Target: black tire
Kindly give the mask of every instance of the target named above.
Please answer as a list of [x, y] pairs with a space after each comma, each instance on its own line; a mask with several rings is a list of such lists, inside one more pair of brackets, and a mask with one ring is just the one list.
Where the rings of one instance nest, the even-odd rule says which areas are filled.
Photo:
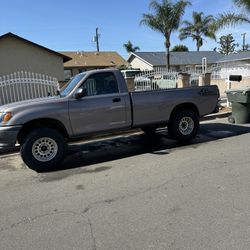
[[235, 124], [236, 120], [235, 122], [235, 119], [232, 115], [228, 117], [228, 122], [234, 124]]
[[186, 110], [181, 110], [174, 113], [172, 116], [168, 125], [168, 133], [170, 137], [171, 138], [179, 142], [188, 142], [195, 138], [199, 130], [199, 120], [198, 116], [193, 110], [185, 109]]
[[38, 172], [42, 172], [48, 170], [50, 170], [57, 166], [64, 158], [67, 151], [67, 143], [65, 139], [61, 133], [56, 130], [48, 128], [37, 128], [28, 134], [24, 139], [20, 150], [21, 156], [25, 164], [30, 168]]

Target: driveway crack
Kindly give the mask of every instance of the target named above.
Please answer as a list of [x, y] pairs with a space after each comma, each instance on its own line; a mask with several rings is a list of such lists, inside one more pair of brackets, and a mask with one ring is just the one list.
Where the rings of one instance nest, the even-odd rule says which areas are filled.
[[93, 244], [92, 242], [92, 249], [95, 250], [97, 249], [95, 236], [94, 235], [93, 231], [93, 227], [90, 219], [88, 217], [88, 222], [90, 229], [91, 236]]
[[73, 211], [55, 211], [53, 212], [44, 214], [33, 217], [25, 217], [21, 219], [21, 220], [15, 223], [13, 223], [8, 226], [0, 228], [0, 233], [4, 232], [17, 227], [20, 225], [23, 225], [28, 224], [38, 219], [49, 216], [57, 214], [69, 214], [77, 216], [83, 217], [83, 214], [81, 213], [77, 213]]

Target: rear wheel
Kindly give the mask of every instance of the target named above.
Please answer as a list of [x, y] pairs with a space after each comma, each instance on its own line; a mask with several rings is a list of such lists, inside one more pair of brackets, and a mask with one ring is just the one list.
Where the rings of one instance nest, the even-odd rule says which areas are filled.
[[174, 139], [180, 142], [186, 142], [190, 141], [195, 138], [198, 132], [199, 128], [199, 122], [198, 115], [192, 110], [187, 109], [183, 110], [180, 110], [173, 114], [169, 123], [168, 128], [169, 136]]
[[23, 141], [21, 148], [21, 156], [26, 165], [30, 168], [37, 171], [45, 171], [50, 169], [54, 167], [60, 163], [63, 159], [67, 150], [67, 144], [65, 139], [61, 133], [53, 129], [47, 128], [37, 128], [28, 134]]

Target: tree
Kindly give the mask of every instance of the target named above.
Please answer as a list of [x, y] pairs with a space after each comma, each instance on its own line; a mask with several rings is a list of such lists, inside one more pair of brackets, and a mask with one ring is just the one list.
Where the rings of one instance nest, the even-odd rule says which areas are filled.
[[184, 45], [177, 45], [173, 47], [171, 51], [176, 52], [184, 52], [189, 51], [188, 47]]
[[244, 50], [245, 51], [250, 51], [250, 44], [246, 44]]
[[179, 37], [181, 41], [188, 38], [192, 38], [196, 43], [197, 51], [199, 51], [203, 44], [204, 38], [202, 37], [207, 37], [216, 40], [215, 32], [212, 25], [214, 24], [215, 20], [213, 16], [211, 15], [205, 16], [203, 12], [196, 12], [194, 11], [192, 15], [193, 20], [191, 21], [193, 22], [185, 21], [183, 23], [184, 27], [180, 29], [180, 33]]
[[231, 53], [235, 52], [235, 48], [239, 45], [237, 44], [236, 44], [234, 39], [232, 35], [233, 34], [229, 34], [227, 35], [221, 36], [220, 39], [219, 43], [220, 45], [219, 52], [223, 54], [227, 55]]
[[153, 12], [153, 14], [143, 14], [143, 18], [140, 23], [141, 25], [145, 25], [149, 27], [153, 30], [162, 34], [165, 40], [164, 43], [166, 51], [166, 65], [167, 69], [170, 69], [170, 59], [169, 52], [171, 44], [170, 40], [172, 32], [178, 30], [183, 15], [187, 6], [190, 5], [190, 2], [185, 0], [180, 0], [174, 3], [170, 0], [161, 0], [160, 4], [157, 0], [152, 0], [149, 7]]
[[245, 44], [244, 48], [244, 50], [242, 45], [242, 48], [237, 51], [239, 52], [246, 51], [250, 51], [250, 44]]
[[[250, 20], [247, 15], [246, 15], [243, 13], [237, 14], [233, 12], [227, 12], [217, 15], [216, 20], [216, 21], [214, 24], [214, 30], [216, 30], [216, 31], [220, 29], [230, 25], [232, 26], [241, 24], [246, 23], [250, 24]], [[247, 11], [250, 12], [250, 1], [248, 0], [233, 0], [233, 1], [238, 7], [242, 7], [242, 9]]]
[[226, 26], [232, 26], [239, 25], [245, 23], [246, 23], [250, 24], [250, 19], [244, 14], [238, 14], [231, 12], [226, 12], [228, 13], [223, 13], [216, 16], [216, 21], [214, 22], [213, 29], [214, 31], [218, 31], [220, 29], [225, 27]]
[[133, 46], [132, 42], [129, 40], [127, 43], [123, 44], [123, 46], [126, 50], [128, 53], [133, 52], [139, 51], [141, 49], [137, 46]]
[[248, 0], [233, 0], [236, 5], [245, 9], [250, 12], [250, 1]]

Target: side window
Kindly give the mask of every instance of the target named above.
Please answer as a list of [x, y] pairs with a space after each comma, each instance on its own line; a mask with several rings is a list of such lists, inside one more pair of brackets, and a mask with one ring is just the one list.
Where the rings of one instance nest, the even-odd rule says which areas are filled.
[[99, 95], [108, 94], [118, 93], [119, 92], [117, 82], [115, 77], [112, 72], [109, 72], [105, 73], [99, 73], [91, 75], [91, 76], [84, 82], [83, 87], [85, 90], [86, 88], [87, 96]]

